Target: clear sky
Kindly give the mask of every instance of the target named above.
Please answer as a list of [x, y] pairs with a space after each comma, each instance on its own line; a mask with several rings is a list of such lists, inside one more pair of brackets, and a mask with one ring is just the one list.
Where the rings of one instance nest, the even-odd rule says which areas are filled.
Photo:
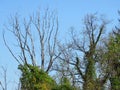
[[[112, 22], [117, 22], [117, 20], [118, 16], [117, 11], [120, 10], [120, 0], [0, 0], [0, 66], [4, 66], [8, 68], [8, 80], [10, 80], [10, 82], [8, 86], [10, 87], [9, 90], [13, 90], [12, 87], [14, 87], [12, 83], [13, 83], [14, 79], [16, 81], [17, 76], [16, 72], [18, 72], [17, 69], [17, 62], [15, 62], [9, 52], [4, 45], [2, 37], [2, 32], [4, 28], [4, 24], [6, 24], [9, 19], [10, 16], [15, 15], [15, 13], [20, 13], [18, 14], [24, 17], [31, 15], [40, 9], [44, 9], [47, 7], [54, 10], [54, 9], [57, 10], [59, 19], [60, 30], [63, 35], [65, 35], [70, 27], [73, 26], [77, 29], [79, 29], [81, 24], [82, 19], [84, 16], [85, 15], [89, 13], [95, 13], [97, 12], [99, 14], [105, 15], [106, 18], [112, 20], [114, 21]], [[114, 23], [110, 23], [111, 27], [114, 26]], [[0, 75], [0, 80], [2, 79]], [[8, 36], [10, 35], [5, 35]], [[1, 72], [1, 68], [0, 70]]]

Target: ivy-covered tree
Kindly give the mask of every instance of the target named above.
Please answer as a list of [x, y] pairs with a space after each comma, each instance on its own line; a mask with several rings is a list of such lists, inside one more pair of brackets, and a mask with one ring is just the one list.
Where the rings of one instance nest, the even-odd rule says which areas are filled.
[[[58, 27], [58, 17], [56, 16], [56, 12], [52, 11], [54, 12], [51, 11], [47, 8], [41, 15], [41, 12], [36, 12], [38, 13], [34, 15], [36, 16], [30, 16], [29, 18], [25, 17], [26, 18], [22, 19], [16, 15], [15, 16], [11, 18], [11, 22], [4, 28], [9, 31], [10, 31], [10, 33], [8, 32], [13, 39], [14, 37], [14, 42], [15, 44], [13, 49], [12, 45], [8, 44], [8, 42], [12, 42], [11, 40], [7, 41], [6, 36], [5, 38], [5, 33], [3, 33], [3, 38], [5, 45], [13, 57], [17, 62], [18, 62], [19, 66], [20, 71], [21, 69], [22, 75], [20, 79], [21, 85], [21, 89], [24, 90], [51, 90], [51, 89], [54, 85], [51, 84], [55, 82], [48, 76], [48, 74], [52, 69], [52, 67], [54, 63], [60, 54], [61, 53], [57, 52], [57, 45]], [[16, 52], [17, 50], [17, 54]]]
[[[107, 80], [109, 75], [107, 73], [101, 74], [98, 69], [100, 67], [97, 67], [99, 63], [100, 60], [98, 59], [101, 57], [98, 52], [99, 50], [98, 46], [100, 45], [101, 41], [104, 36], [104, 31], [105, 33], [106, 25], [109, 23], [103, 19], [98, 18], [96, 15], [92, 14], [93, 15], [86, 15], [84, 19], [84, 27], [83, 32], [79, 34], [79, 35], [73, 32], [72, 33], [72, 37], [71, 42], [67, 43], [66, 45], [62, 45], [60, 46], [61, 54], [63, 54], [59, 57], [60, 59], [60, 60], [64, 62], [64, 67], [63, 64], [61, 66], [63, 67], [57, 67], [58, 71], [62, 71], [62, 68], [66, 75], [71, 77], [73, 81], [71, 82], [81, 85], [83, 90], [101, 90], [104, 86]], [[102, 78], [101, 76], [102, 74]]]

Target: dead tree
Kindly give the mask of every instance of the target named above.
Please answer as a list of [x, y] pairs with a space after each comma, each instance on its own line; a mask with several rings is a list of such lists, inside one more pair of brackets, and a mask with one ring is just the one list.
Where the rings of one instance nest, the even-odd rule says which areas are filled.
[[[3, 34], [3, 38], [5, 45], [8, 49], [11, 54], [18, 63], [23, 65], [24, 64], [31, 64], [35, 66], [39, 66], [42, 69], [47, 72], [49, 72], [53, 64], [53, 63], [59, 55], [59, 52], [58, 54], [56, 53], [57, 45], [58, 26], [58, 18], [55, 11], [51, 12], [48, 8], [47, 10], [46, 8], [45, 13], [41, 13], [41, 12], [38, 13], [33, 16], [30, 16], [29, 19], [27, 17], [22, 20], [22, 19], [17, 16], [19, 15], [14, 16], [11, 20], [11, 23], [4, 29], [6, 29], [12, 33], [11, 35], [12, 35], [11, 41], [8, 42], [12, 42], [14, 39], [15, 45], [12, 49], [11, 47], [8, 43], [7, 39], [7, 35], [6, 37], [4, 32]], [[17, 55], [16, 53], [17, 50]]]

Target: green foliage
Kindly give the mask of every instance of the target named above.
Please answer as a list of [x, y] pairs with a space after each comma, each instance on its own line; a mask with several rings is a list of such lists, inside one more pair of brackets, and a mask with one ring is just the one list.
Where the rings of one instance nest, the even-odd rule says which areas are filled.
[[111, 84], [111, 89], [114, 90], [120, 90], [120, 77], [116, 77], [114, 78], [110, 78]]
[[61, 79], [61, 81], [59, 85], [57, 85], [53, 79], [46, 73], [42, 70], [37, 67], [38, 66], [26, 65], [19, 65], [18, 69], [21, 70], [22, 74], [20, 79], [21, 85], [21, 90], [76, 90], [76, 88], [71, 85], [70, 81], [66, 78]]
[[119, 54], [120, 50], [120, 36], [116, 36], [118, 37], [110, 37], [110, 40], [108, 48], [109, 52], [109, 55], [112, 55], [115, 60], [119, 60], [117, 59], [120, 58]]
[[109, 41], [108, 48], [108, 56], [110, 61], [108, 62], [110, 62], [109, 67], [111, 71], [112, 69], [110, 77], [111, 87], [112, 90], [120, 90], [120, 33], [115, 33], [117, 34], [113, 34], [113, 36], [111, 36]]
[[42, 70], [40, 70], [37, 66], [27, 65], [19, 65], [18, 69], [21, 70], [22, 74], [20, 79], [21, 85], [21, 90], [52, 90], [52, 89], [56, 84], [54, 80], [46, 73]]
[[59, 85], [53, 90], [78, 90], [74, 87], [73, 87], [68, 79], [68, 78], [65, 77], [61, 80], [60, 85]]

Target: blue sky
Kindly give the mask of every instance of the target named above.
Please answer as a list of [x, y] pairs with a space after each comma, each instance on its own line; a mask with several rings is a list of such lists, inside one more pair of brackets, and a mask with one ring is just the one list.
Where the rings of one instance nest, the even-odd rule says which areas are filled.
[[[19, 13], [19, 15], [25, 17], [31, 15], [40, 9], [44, 9], [47, 7], [54, 10], [54, 9], [58, 12], [60, 31], [62, 34], [62, 35], [66, 36], [65, 35], [70, 27], [73, 26], [77, 29], [81, 30], [80, 29], [82, 23], [82, 19], [84, 16], [85, 15], [89, 13], [95, 13], [97, 12], [99, 14], [105, 15], [106, 18], [112, 20], [111, 24], [109, 25], [112, 27], [116, 24], [118, 16], [117, 11], [120, 10], [120, 0], [0, 0], [0, 66], [4, 66], [8, 68], [8, 75], [9, 73], [8, 80], [14, 79], [12, 81], [16, 80], [17, 76], [19, 76], [15, 73], [18, 72], [17, 69], [17, 62], [15, 62], [9, 52], [4, 45], [2, 38], [2, 32], [4, 28], [4, 24], [5, 24], [9, 21], [9, 17], [15, 15], [15, 13]], [[9, 84], [10, 88], [9, 90], [13, 90], [12, 87], [14, 86], [11, 84]], [[9, 35], [5, 35], [8, 36], [9, 38]], [[0, 70], [1, 72], [1, 68]], [[0, 79], [1, 81], [1, 77]]]

